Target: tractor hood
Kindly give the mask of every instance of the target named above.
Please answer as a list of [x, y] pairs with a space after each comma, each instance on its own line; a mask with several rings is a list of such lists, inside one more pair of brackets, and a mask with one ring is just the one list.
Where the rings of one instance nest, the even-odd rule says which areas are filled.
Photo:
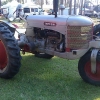
[[66, 16], [67, 15], [60, 15], [56, 18], [55, 19], [54, 15], [31, 15], [27, 16], [27, 24], [30, 26], [34, 26], [35, 24], [37, 28], [40, 24], [41, 24], [43, 27], [45, 22], [56, 23], [57, 26], [68, 26], [66, 25], [75, 26], [86, 26], [94, 24], [93, 23], [93, 21], [88, 17], [77, 15], [72, 15], [74, 16], [70, 15]]
[[69, 16], [68, 20], [67, 21], [67, 25], [72, 26], [88, 26], [93, 25], [93, 20], [88, 17], [79, 15], [75, 15], [73, 16]]

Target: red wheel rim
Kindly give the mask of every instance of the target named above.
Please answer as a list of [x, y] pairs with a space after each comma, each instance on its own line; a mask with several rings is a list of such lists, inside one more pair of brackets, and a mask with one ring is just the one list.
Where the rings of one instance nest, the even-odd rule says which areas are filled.
[[85, 66], [85, 71], [87, 76], [91, 79], [96, 81], [100, 81], [100, 62], [97, 62], [96, 65], [96, 73], [94, 75], [91, 71], [91, 63], [92, 62], [88, 61]]
[[4, 45], [2, 41], [0, 39], [0, 70], [3, 70], [7, 65], [7, 53]]

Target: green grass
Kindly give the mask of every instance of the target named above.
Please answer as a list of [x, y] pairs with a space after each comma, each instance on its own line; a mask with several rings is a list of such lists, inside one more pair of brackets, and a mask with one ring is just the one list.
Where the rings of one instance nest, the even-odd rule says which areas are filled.
[[0, 100], [100, 100], [100, 87], [98, 87], [88, 84], [83, 81], [79, 75], [77, 67], [78, 65], [78, 60], [76, 60], [72, 61], [56, 57], [53, 57], [53, 58], [49, 60], [47, 59], [37, 58], [33, 55], [29, 53], [28, 53], [22, 56], [22, 65], [19, 72], [14, 78], [9, 80], [1, 79], [0, 80]]

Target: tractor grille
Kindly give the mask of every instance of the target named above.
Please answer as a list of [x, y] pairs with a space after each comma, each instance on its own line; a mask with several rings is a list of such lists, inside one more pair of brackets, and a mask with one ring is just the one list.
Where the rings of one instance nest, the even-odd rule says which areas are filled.
[[67, 43], [67, 48], [74, 49], [84, 49], [88, 48], [89, 44], [89, 41], [91, 41], [93, 36], [93, 30], [92, 26], [68, 26], [67, 33], [67, 41], [68, 45]]

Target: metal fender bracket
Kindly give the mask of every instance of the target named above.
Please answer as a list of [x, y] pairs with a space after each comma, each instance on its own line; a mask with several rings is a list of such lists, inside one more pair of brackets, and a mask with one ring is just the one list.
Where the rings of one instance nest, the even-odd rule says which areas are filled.
[[93, 49], [91, 55], [91, 71], [94, 75], [96, 72], [96, 60], [97, 54], [99, 50], [97, 49]]

